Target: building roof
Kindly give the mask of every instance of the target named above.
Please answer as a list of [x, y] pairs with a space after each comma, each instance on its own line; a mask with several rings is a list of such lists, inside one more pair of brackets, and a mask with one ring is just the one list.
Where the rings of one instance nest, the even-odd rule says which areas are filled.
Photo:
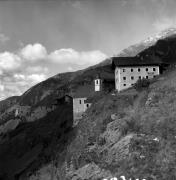
[[92, 103], [92, 97], [91, 99], [90, 97], [86, 99], [85, 102], [86, 103]]
[[85, 85], [81, 86], [78, 88], [76, 90], [72, 95], [73, 98], [86, 98], [90, 96], [94, 93], [95, 89], [94, 91], [94, 84], [93, 83], [89, 85]]
[[97, 75], [95, 79], [96, 81], [96, 79], [100, 79], [104, 81], [114, 81], [115, 79], [113, 70], [112, 73], [109, 73], [103, 72], [100, 74], [101, 73], [97, 74]]
[[157, 65], [161, 65], [162, 63], [162, 61], [158, 58], [154, 57], [156, 58], [145, 58], [143, 59], [139, 57], [113, 57], [112, 60], [112, 65], [113, 67], [120, 66], [146, 66]]

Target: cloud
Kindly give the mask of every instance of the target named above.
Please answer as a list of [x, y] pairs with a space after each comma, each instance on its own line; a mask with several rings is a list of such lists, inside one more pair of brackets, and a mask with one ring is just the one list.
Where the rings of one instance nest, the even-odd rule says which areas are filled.
[[20, 95], [32, 86], [50, 77], [51, 76], [61, 72], [72, 71], [79, 69], [85, 68], [92, 65], [96, 64], [107, 58], [107, 55], [98, 50], [92, 51], [85, 51], [79, 52], [75, 50], [70, 48], [66, 49], [61, 49], [48, 53], [45, 47], [42, 44], [37, 43], [33, 44], [29, 44], [23, 47], [18, 51], [16, 53], [12, 52], [1, 52], [0, 55], [0, 99], [10, 97], [8, 96]]
[[0, 33], [0, 42], [4, 43], [10, 40], [10, 38], [5, 35], [6, 34]]
[[107, 58], [107, 55], [106, 55], [100, 51], [92, 51], [82, 52], [74, 51], [76, 50], [69, 48], [71, 49], [63, 49], [57, 50], [53, 52], [49, 55], [49, 58], [52, 62], [60, 64], [67, 64], [67, 63], [79, 65], [94, 65], [98, 63]]
[[68, 67], [68, 71], [70, 71], [70, 72], [75, 70], [71, 67]]
[[32, 83], [36, 83], [35, 84], [45, 80], [46, 79], [46, 75], [44, 74], [32, 74], [28, 76], [27, 75], [27, 80], [32, 81]]
[[41, 73], [41, 72], [45, 73], [45, 74], [49, 72], [49, 69], [47, 67], [35, 66], [30, 66], [26, 68], [26, 72], [29, 74], [34, 73]]
[[154, 26], [155, 30], [159, 32], [172, 27], [176, 27], [176, 19], [174, 18], [162, 17], [164, 18], [157, 19], [153, 24], [153, 28]]
[[34, 62], [37, 61], [43, 60], [48, 61], [48, 60], [52, 62], [51, 63], [61, 64], [65, 64], [69, 63], [77, 65], [93, 65], [98, 63], [107, 58], [107, 55], [98, 50], [92, 51], [85, 51], [79, 52], [71, 48], [66, 49], [62, 49], [56, 50], [48, 54], [46, 48], [41, 44], [38, 43], [34, 44], [30, 44], [26, 46], [20, 50], [19, 55], [23, 59]]
[[19, 56], [9, 52], [3, 52], [5, 53], [0, 53], [0, 70], [10, 71], [16, 69], [20, 66], [21, 60], [21, 58]]
[[34, 44], [30, 44], [26, 46], [21, 50], [20, 55], [25, 59], [32, 61], [36, 61], [41, 60], [45, 58], [46, 58], [47, 54], [46, 48], [42, 45], [38, 43]]

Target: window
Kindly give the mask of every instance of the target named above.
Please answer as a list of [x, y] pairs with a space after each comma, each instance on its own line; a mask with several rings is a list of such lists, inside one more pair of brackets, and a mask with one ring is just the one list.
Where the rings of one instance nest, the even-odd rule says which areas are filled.
[[125, 69], [123, 69], [123, 72], [125, 72]]
[[131, 69], [131, 72], [133, 72], [133, 69]]
[[86, 105], [88, 109], [89, 105], [89, 104]]
[[141, 76], [139, 76], [139, 79], [141, 79]]
[[146, 76], [146, 79], [148, 79], [148, 76]]
[[126, 77], [123, 77], [123, 80], [126, 80]]
[[98, 84], [98, 80], [96, 80], [96, 84]]
[[126, 84], [123, 84], [123, 86], [126, 86]]
[[138, 72], [140, 72], [140, 68], [138, 68]]
[[156, 68], [153, 68], [153, 71], [156, 71]]
[[134, 84], [131, 84], [132, 87]]
[[80, 105], [81, 104], [81, 100], [79, 100]]
[[148, 71], [148, 68], [146, 68], [146, 71]]
[[131, 76], [131, 80], [134, 80], [134, 78], [135, 77]]

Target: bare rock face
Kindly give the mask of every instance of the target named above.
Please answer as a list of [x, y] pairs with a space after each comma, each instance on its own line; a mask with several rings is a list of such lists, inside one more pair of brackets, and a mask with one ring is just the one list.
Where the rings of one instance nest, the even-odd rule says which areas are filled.
[[72, 174], [70, 176], [68, 179], [75, 180], [86, 180], [84, 179], [90, 180], [94, 180], [108, 178], [112, 178], [112, 176], [110, 172], [103, 169], [102, 169], [94, 163], [89, 163], [91, 164], [87, 164], [81, 168], [76, 171]]
[[113, 144], [119, 141], [120, 138], [122, 134], [121, 129], [122, 126], [125, 125], [126, 122], [122, 119], [118, 119], [108, 124], [106, 130], [102, 136], [104, 137], [107, 144]]
[[116, 164], [124, 159], [129, 156], [130, 150], [129, 151], [130, 147], [131, 141], [134, 136], [133, 134], [130, 134], [124, 137], [116, 143], [111, 147], [110, 146], [107, 154], [107, 160], [106, 160], [108, 164]]
[[148, 106], [152, 107], [156, 105], [155, 104], [157, 101], [157, 93], [153, 92], [149, 94], [146, 102], [145, 105]]

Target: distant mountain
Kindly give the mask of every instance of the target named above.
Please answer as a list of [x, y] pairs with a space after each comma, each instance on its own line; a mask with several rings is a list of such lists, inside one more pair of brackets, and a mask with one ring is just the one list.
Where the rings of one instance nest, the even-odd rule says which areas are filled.
[[123, 50], [123, 51], [118, 54], [118, 56], [135, 56], [142, 51], [149, 47], [153, 45], [159, 40], [164, 39], [168, 37], [172, 37], [176, 35], [176, 28], [171, 28], [167, 29], [157, 34], [147, 38], [147, 39], [144, 40]]

